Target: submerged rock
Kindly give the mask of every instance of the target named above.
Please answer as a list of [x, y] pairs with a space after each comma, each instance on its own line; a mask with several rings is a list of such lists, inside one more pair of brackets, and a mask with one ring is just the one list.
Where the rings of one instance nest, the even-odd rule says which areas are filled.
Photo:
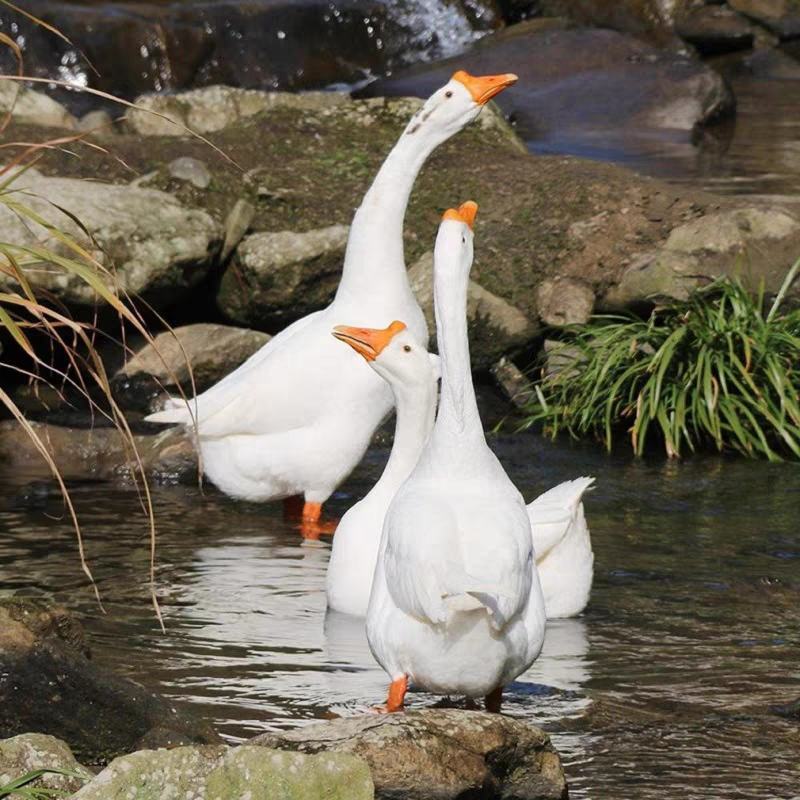
[[26, 785], [25, 789], [39, 789], [50, 790], [61, 795], [74, 793], [94, 775], [77, 762], [68, 745], [56, 737], [38, 733], [26, 733], [0, 740], [0, 787], [31, 772], [42, 769], [59, 771], [49, 772]]
[[305, 753], [350, 753], [369, 764], [377, 800], [454, 800], [465, 797], [496, 798], [517, 798], [521, 800], [559, 800], [567, 797], [567, 787], [560, 758], [543, 731], [521, 721], [499, 715], [450, 709], [416, 711], [381, 716], [370, 714], [317, 724], [281, 733], [267, 733], [253, 739], [249, 744]]
[[65, 740], [83, 763], [102, 763], [120, 754], [142, 747], [157, 747], [198, 742], [215, 742], [219, 739], [208, 727], [132, 681], [118, 676], [92, 663], [86, 656], [86, 646], [78, 622], [62, 608], [48, 606], [40, 601], [4, 596], [0, 601], [0, 728], [7, 736], [35, 732], [49, 734]]
[[[69, 234], [110, 272], [99, 276], [109, 287], [144, 296], [154, 305], [174, 300], [183, 291], [199, 283], [206, 274], [221, 239], [221, 226], [204, 211], [185, 207], [169, 194], [159, 190], [70, 178], [48, 177], [32, 168], [13, 180], [12, 189], [26, 192], [24, 203], [59, 230]], [[62, 267], [43, 261], [23, 267], [32, 286], [48, 290], [64, 303], [91, 306], [99, 299], [93, 288], [76, 274]], [[23, 247], [44, 247], [62, 257], [75, 258], [75, 254], [54, 235], [19, 216], [5, 205], [0, 203], [0, 241]], [[69, 211], [88, 232], [89, 237], [74, 220], [59, 210], [56, 205]], [[11, 279], [0, 272], [0, 286], [8, 285]]]
[[117, 390], [125, 391], [124, 385], [136, 384], [140, 391], [145, 385], [149, 387], [148, 394], [158, 394], [164, 388], [170, 389], [180, 385], [187, 397], [193, 396], [191, 378], [198, 393], [204, 391], [238, 366], [270, 340], [271, 336], [263, 332], [210, 323], [198, 323], [179, 327], [156, 336], [152, 344], [148, 344], [137, 351], [118, 372], [114, 383]]
[[256, 233], [246, 237], [237, 248], [234, 262], [224, 274], [217, 297], [217, 305], [225, 315], [236, 322], [248, 324], [263, 324], [277, 320], [290, 321], [326, 306], [332, 299], [339, 282], [349, 229], [346, 225], [335, 225], [299, 233], [289, 231]]
[[349, 755], [337, 753], [312, 756], [276, 751], [244, 745], [239, 747], [211, 746], [180, 747], [170, 750], [140, 751], [116, 759], [90, 783], [74, 795], [74, 800], [155, 800], [194, 798], [198, 800], [373, 800], [373, 786], [367, 765], [361, 760]]
[[748, 48], [752, 46], [755, 36], [753, 27], [746, 19], [729, 8], [722, 6], [702, 6], [688, 9], [678, 17], [675, 28], [677, 34], [683, 39], [697, 48], [702, 55], [710, 56]]
[[[520, 349], [530, 342], [538, 332], [537, 326], [520, 310], [501, 298], [485, 289], [473, 280], [469, 280], [467, 299], [467, 315], [470, 344], [470, 355], [473, 369], [487, 368], [505, 353]], [[412, 289], [425, 315], [431, 337], [431, 347], [435, 348], [436, 334], [433, 293], [433, 251], [427, 251], [409, 270], [409, 278]], [[481, 264], [475, 263], [478, 270]]]
[[795, 0], [728, 0], [728, 4], [738, 12], [756, 21], [783, 40], [800, 38], [800, 8]]

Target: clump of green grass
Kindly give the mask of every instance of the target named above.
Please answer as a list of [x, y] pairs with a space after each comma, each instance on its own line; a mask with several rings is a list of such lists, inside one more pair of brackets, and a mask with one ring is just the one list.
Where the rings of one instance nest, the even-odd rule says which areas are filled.
[[779, 294], [767, 312], [763, 292], [752, 294], [736, 280], [722, 279], [693, 294], [687, 301], [655, 308], [647, 320], [630, 315], [597, 316], [585, 324], [567, 329], [561, 345], [550, 353], [562, 364], [558, 371], [542, 371], [524, 428], [539, 423], [553, 437], [564, 431], [576, 437], [598, 437], [609, 450], [617, 437], [627, 432], [634, 454], [641, 455], [649, 444], [657, 441], [671, 458], [701, 449], [734, 450], [744, 455], [777, 461], [787, 457], [800, 460], [800, 310], [781, 311], [783, 300], [800, 267], [800, 258], [789, 272]]
[[4, 798], [27, 798], [27, 800], [55, 800], [59, 798], [64, 798], [69, 794], [66, 790], [47, 788], [34, 783], [39, 779], [50, 774], [60, 775], [85, 780], [85, 776], [78, 773], [56, 768], [41, 768], [29, 772], [0, 787], [0, 800]]

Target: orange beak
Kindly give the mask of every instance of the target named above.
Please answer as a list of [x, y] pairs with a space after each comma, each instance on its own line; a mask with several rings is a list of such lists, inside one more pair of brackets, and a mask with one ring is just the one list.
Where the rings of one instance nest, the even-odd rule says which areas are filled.
[[467, 224], [472, 230], [478, 209], [478, 205], [473, 201], [467, 201], [460, 205], [458, 209], [448, 209], [443, 216], [443, 220], [455, 220]]
[[335, 327], [332, 332], [333, 336], [351, 347], [368, 361], [374, 361], [397, 334], [406, 329], [406, 325], [399, 321], [393, 321], [386, 329], [379, 329], [352, 327], [340, 325]]
[[461, 82], [467, 89], [475, 102], [479, 105], [484, 105], [503, 90], [517, 82], [518, 76], [512, 73], [487, 76], [473, 76], [462, 69], [453, 74], [452, 79]]

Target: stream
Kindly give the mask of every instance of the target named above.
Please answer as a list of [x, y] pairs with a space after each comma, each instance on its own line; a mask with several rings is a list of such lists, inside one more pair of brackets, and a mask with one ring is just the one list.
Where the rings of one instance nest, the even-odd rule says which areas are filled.
[[[592, 473], [598, 485], [584, 501], [596, 553], [596, 585], [585, 617], [550, 624], [544, 652], [532, 669], [507, 689], [505, 711], [547, 728], [564, 759], [572, 798], [797, 798], [800, 781], [800, 727], [772, 709], [800, 696], [800, 527], [800, 469], [796, 466], [700, 456], [684, 463], [638, 459], [525, 434], [491, 439], [494, 449], [527, 499], [564, 479]], [[383, 698], [387, 681], [369, 653], [360, 622], [325, 614], [324, 575], [330, 547], [304, 545], [276, 504], [258, 505], [233, 501], [210, 488], [160, 487], [153, 493], [158, 529], [157, 584], [168, 635], [161, 634], [148, 599], [149, 536], [134, 489], [86, 481], [71, 488], [84, 528], [88, 554], [107, 613], [101, 614], [80, 568], [74, 539], [54, 485], [0, 473], [0, 586], [3, 590], [48, 591], [80, 615], [89, 631], [95, 660], [197, 710], [233, 743], [263, 731], [300, 725], [332, 715], [359, 714]], [[328, 507], [336, 515], [369, 490], [389, 453], [375, 447]], [[410, 707], [431, 706], [435, 698], [412, 692]]]

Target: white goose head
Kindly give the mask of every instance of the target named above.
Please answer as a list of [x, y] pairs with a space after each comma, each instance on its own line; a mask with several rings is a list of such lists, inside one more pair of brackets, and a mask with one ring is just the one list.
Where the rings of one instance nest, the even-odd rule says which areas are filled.
[[464, 273], [469, 274], [473, 260], [473, 228], [478, 209], [478, 205], [473, 201], [467, 201], [456, 208], [449, 209], [443, 214], [436, 240], [434, 254], [435, 270], [441, 273], [464, 277]]
[[432, 95], [412, 118], [405, 130], [405, 136], [431, 137], [442, 141], [452, 136], [475, 119], [488, 101], [519, 79], [513, 73], [485, 76], [473, 76], [463, 70], [458, 70], [449, 81]]
[[432, 377], [438, 378], [440, 374], [438, 356], [429, 353], [413, 336], [402, 321], [394, 321], [386, 329], [376, 329], [338, 325], [331, 331], [334, 337], [347, 344], [364, 357], [370, 367], [392, 386], [402, 386], [406, 388], [429, 384]]

